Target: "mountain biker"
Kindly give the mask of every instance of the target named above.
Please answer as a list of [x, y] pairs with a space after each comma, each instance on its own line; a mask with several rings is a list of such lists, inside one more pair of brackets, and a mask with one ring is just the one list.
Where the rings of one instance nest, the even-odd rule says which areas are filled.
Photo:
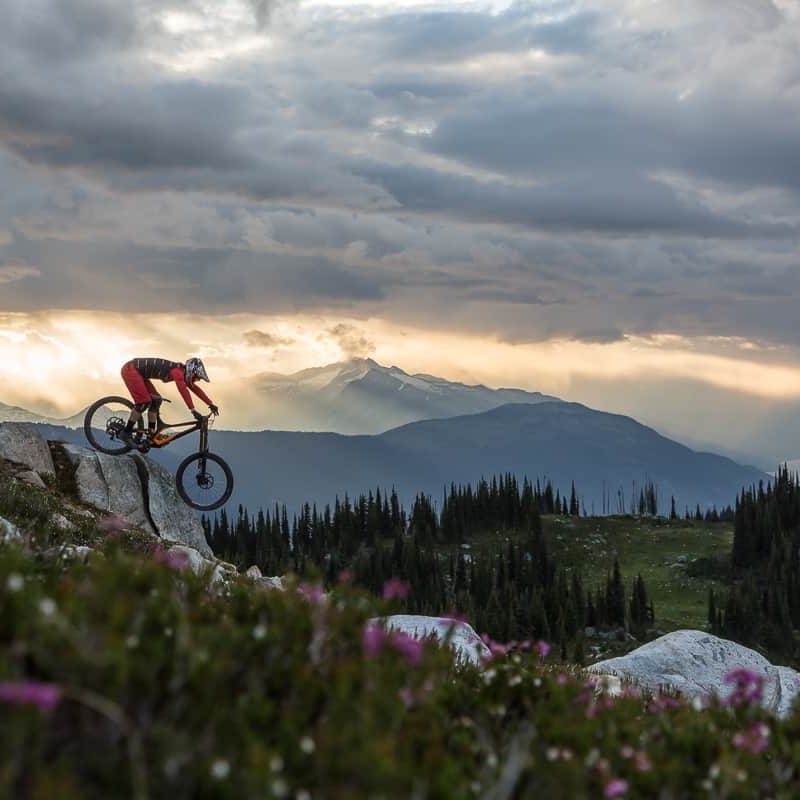
[[211, 413], [215, 415], [219, 415], [219, 407], [194, 383], [198, 380], [210, 382], [202, 360], [196, 357], [190, 357], [183, 363], [160, 358], [135, 358], [125, 363], [121, 369], [121, 376], [132, 397], [135, 404], [125, 428], [119, 433], [119, 439], [129, 445], [136, 446], [132, 436], [134, 429], [146, 409], [148, 413], [148, 431], [155, 432], [158, 419], [159, 408], [163, 400], [151, 381], [158, 380], [164, 382], [174, 382], [180, 394], [196, 419], [201, 419], [201, 415], [194, 407], [190, 391], [196, 395], [207, 404]]

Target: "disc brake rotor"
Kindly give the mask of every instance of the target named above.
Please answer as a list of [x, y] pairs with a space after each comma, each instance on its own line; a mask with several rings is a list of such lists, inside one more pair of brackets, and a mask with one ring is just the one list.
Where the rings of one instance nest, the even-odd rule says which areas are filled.
[[200, 488], [207, 490], [213, 488], [214, 484], [214, 477], [210, 474], [206, 472], [198, 472], [197, 477], [197, 483]]

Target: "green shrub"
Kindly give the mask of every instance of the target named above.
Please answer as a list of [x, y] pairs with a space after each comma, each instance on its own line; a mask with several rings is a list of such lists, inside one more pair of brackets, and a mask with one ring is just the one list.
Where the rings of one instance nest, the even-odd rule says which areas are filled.
[[107, 544], [104, 558], [60, 568], [52, 562], [32, 560], [16, 548], [0, 548], [0, 797], [26, 798], [183, 798], [538, 797], [790, 797], [796, 794], [800, 748], [798, 717], [778, 722], [747, 702], [733, 708], [716, 704], [700, 712], [678, 701], [599, 697], [576, 672], [540, 663], [539, 656], [513, 650], [482, 668], [455, 664], [447, 651], [428, 641], [421, 648], [365, 627], [370, 617], [388, 612], [390, 607], [345, 584], [320, 601], [314, 591], [261, 591], [242, 578], [220, 592], [208, 588], [206, 578], [181, 571], [161, 553], [128, 554], [117, 544]]

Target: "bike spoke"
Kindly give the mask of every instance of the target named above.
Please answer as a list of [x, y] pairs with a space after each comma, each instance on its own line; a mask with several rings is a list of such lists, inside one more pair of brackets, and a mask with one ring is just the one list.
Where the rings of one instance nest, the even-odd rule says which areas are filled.
[[[111, 399], [97, 407], [91, 415], [86, 433], [92, 445], [105, 452], [124, 452], [128, 446], [118, 438], [120, 432], [128, 422], [131, 411], [130, 406], [118, 400]], [[136, 436], [143, 435], [143, 423], [139, 424]]]
[[228, 479], [222, 466], [210, 458], [198, 457], [184, 472], [181, 480], [182, 488], [185, 493], [190, 504], [201, 508], [215, 505], [226, 494], [228, 487]]

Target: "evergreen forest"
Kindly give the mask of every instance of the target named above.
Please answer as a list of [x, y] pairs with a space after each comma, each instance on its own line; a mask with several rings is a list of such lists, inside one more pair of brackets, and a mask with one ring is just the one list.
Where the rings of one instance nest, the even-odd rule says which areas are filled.
[[[321, 511], [308, 504], [290, 520], [286, 507], [251, 514], [241, 506], [234, 520], [224, 512], [203, 522], [208, 541], [216, 555], [244, 569], [254, 564], [266, 575], [279, 575], [289, 571], [301, 576], [318, 576], [327, 587], [348, 579], [378, 595], [391, 577], [405, 581], [409, 590], [402, 604], [408, 613], [463, 616], [478, 630], [501, 642], [543, 639], [559, 644], [565, 655], [582, 662], [584, 628], [616, 629], [621, 636], [625, 628], [641, 638], [656, 616], [643, 579], [637, 575], [628, 587], [617, 561], [602, 586], [586, 587], [579, 573], [555, 562], [542, 535], [542, 514], [578, 515], [581, 509], [574, 483], [566, 496], [551, 486], [505, 474], [471, 485], [449, 487], [438, 512], [429, 496], [417, 495], [409, 513], [401, 505], [395, 492], [372, 491], [352, 502], [348, 497]], [[486, 547], [474, 547], [467, 542], [479, 535], [490, 535]]]

